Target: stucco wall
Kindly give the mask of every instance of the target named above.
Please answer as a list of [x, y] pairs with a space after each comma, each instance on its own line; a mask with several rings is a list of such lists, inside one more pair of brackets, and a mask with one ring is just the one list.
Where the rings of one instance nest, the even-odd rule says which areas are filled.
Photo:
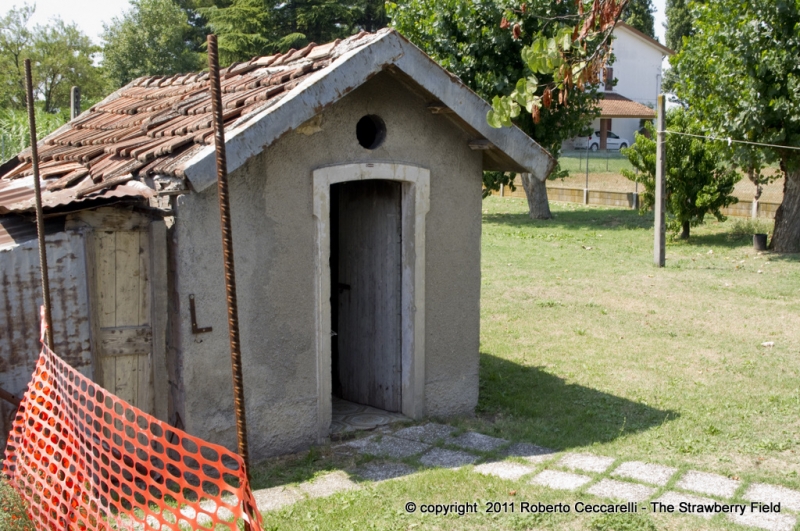
[[[481, 195], [481, 154], [466, 147], [470, 136], [443, 115], [431, 115], [424, 101], [387, 74], [380, 74], [329, 108], [299, 130], [290, 133], [230, 175], [233, 228], [250, 452], [255, 459], [302, 449], [317, 441], [317, 377], [314, 328], [314, 221], [312, 215], [312, 170], [323, 166], [361, 162], [396, 162], [430, 168], [430, 210], [427, 217], [426, 318], [426, 416], [442, 416], [471, 412], [477, 402], [478, 388]], [[180, 327], [175, 338], [185, 394], [181, 413], [188, 431], [234, 449], [236, 440], [233, 413], [229, 353], [216, 188], [178, 198], [173, 236], [176, 256], [175, 283], [180, 312]], [[378, 114], [386, 122], [386, 141], [373, 151], [362, 148], [355, 137], [356, 122], [366, 114]], [[198, 326], [214, 326], [209, 334], [191, 335], [188, 294], [195, 294]]]

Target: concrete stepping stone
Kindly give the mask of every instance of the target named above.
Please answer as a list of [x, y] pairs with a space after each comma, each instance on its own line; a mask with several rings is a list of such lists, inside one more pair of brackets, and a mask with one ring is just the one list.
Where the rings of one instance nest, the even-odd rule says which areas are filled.
[[397, 459], [401, 459], [424, 452], [430, 448], [430, 445], [419, 442], [387, 435], [374, 435], [369, 437], [348, 442], [343, 446], [352, 447], [362, 454], [381, 456], [386, 456]]
[[337, 471], [315, 478], [314, 480], [302, 483], [297, 488], [304, 493], [310, 498], [317, 498], [329, 496], [339, 492], [361, 488], [349, 478], [348, 474], [343, 471]]
[[741, 482], [737, 480], [733, 480], [720, 475], [696, 471], [689, 471], [674, 485], [678, 488], [724, 498], [731, 498], [739, 487]]
[[599, 497], [615, 499], [631, 502], [640, 502], [645, 500], [652, 496], [656, 491], [656, 489], [648, 486], [609, 479], [603, 479], [598, 483], [589, 488], [587, 492]]
[[758, 510], [754, 511], [748, 506], [743, 514], [733, 513], [728, 513], [728, 518], [735, 523], [742, 525], [755, 527], [772, 531], [793, 531], [797, 523], [796, 517], [780, 513], [767, 513], [759, 512]]
[[[679, 511], [681, 502], [693, 505], [703, 505], [719, 503], [717, 500], [669, 491], [665, 493], [654, 501], [659, 502], [665, 505], [670, 505], [674, 508], [675, 514], [690, 514], [709, 520], [714, 517], [714, 513], [698, 512], [686, 513], [682, 513]], [[647, 508], [651, 510], [652, 506]]]
[[253, 491], [254, 500], [259, 511], [263, 512], [276, 510], [304, 499], [304, 495], [297, 489], [293, 487], [279, 486], [275, 487]]
[[550, 470], [545, 470], [532, 478], [528, 483], [532, 484], [545, 486], [553, 489], [573, 491], [591, 481], [590, 477], [582, 475], [565, 472]]
[[486, 475], [491, 475], [508, 480], [517, 480], [523, 476], [534, 471], [536, 467], [510, 462], [492, 462], [482, 464], [475, 467], [476, 472]]
[[485, 452], [491, 452], [509, 442], [505, 439], [497, 438], [474, 432], [467, 432], [457, 437], [445, 440], [447, 444], [456, 446], [464, 449]]
[[446, 440], [456, 429], [450, 426], [434, 423], [430, 423], [420, 426], [413, 426], [401, 429], [394, 433], [392, 436], [409, 440], [433, 444], [440, 440]]
[[793, 511], [800, 511], [800, 492], [779, 486], [758, 483], [754, 483], [748, 487], [743, 496], [746, 500], [764, 503], [781, 503], [781, 510], [785, 509], [789, 509]]
[[676, 468], [656, 464], [652, 464], [638, 461], [624, 462], [612, 472], [612, 476], [634, 479], [642, 482], [661, 486], [666, 485], [670, 478], [677, 472]]
[[375, 482], [379, 482], [406, 476], [412, 474], [417, 471], [412, 467], [403, 463], [383, 462], [371, 462], [362, 466], [355, 471], [358, 476]]
[[434, 448], [419, 458], [420, 462], [426, 466], [433, 467], [452, 468], [456, 468], [473, 463], [479, 459], [479, 457], [465, 452], [449, 450], [440, 448]]
[[520, 457], [534, 464], [539, 464], [552, 458], [556, 454], [555, 450], [550, 449], [529, 443], [514, 443], [504, 450], [503, 455], [510, 457]]
[[558, 462], [558, 466], [574, 470], [578, 470], [590, 472], [601, 473], [607, 470], [613, 463], [615, 459], [611, 457], [601, 456], [585, 453], [569, 453]]

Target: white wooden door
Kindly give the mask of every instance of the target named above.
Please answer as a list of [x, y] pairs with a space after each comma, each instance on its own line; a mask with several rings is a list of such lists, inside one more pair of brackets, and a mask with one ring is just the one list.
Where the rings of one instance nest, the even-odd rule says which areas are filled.
[[95, 230], [93, 243], [95, 275], [94, 306], [97, 338], [94, 342], [97, 349], [98, 375], [102, 386], [126, 401], [149, 413], [154, 413], [153, 373], [151, 363], [152, 337], [151, 317], [150, 256], [150, 239], [147, 230], [119, 230], [111, 231]]

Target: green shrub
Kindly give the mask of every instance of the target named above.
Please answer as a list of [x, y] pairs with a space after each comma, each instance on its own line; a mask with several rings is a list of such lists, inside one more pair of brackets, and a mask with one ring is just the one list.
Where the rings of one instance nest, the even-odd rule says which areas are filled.
[[766, 234], [771, 235], [774, 227], [774, 221], [770, 220], [746, 218], [744, 219], [736, 219], [728, 233], [729, 239], [733, 240], [746, 239], [751, 238], [753, 234]]

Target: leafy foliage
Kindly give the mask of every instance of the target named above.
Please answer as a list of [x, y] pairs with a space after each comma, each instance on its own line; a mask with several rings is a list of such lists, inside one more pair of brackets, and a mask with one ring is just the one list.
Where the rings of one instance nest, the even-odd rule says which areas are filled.
[[631, 0], [623, 12], [622, 20], [643, 33], [655, 39], [654, 14], [655, 9], [651, 0]]
[[[739, 201], [731, 195], [740, 175], [722, 162], [720, 145], [700, 139], [676, 134], [667, 134], [665, 159], [666, 169], [665, 179], [666, 195], [665, 200], [667, 212], [671, 215], [667, 224], [672, 231], [682, 230], [681, 238], [688, 238], [691, 226], [702, 224], [706, 213], [712, 213], [720, 222], [726, 218], [719, 210]], [[640, 211], [651, 210], [655, 202], [656, 136], [652, 124], [647, 123], [645, 127], [649, 130], [651, 139], [637, 133], [633, 146], [622, 150], [638, 173], [626, 169], [622, 170], [624, 176], [643, 185], [645, 190], [640, 196]], [[702, 134], [699, 128], [691, 121], [682, 108], [676, 108], [667, 113], [667, 130], [681, 133]]]
[[[20, 152], [30, 144], [30, 137], [27, 109], [0, 108], [0, 160], [5, 161]], [[34, 115], [36, 122], [37, 139], [41, 139], [65, 124], [69, 119], [69, 109], [65, 108], [56, 113], [46, 112], [42, 101], [35, 105]]]
[[13, 8], [0, 18], [0, 107], [25, 108], [24, 59], [31, 59], [35, 98], [44, 100], [45, 111], [53, 112], [68, 105], [71, 86], [76, 85], [80, 87], [83, 95], [89, 98], [97, 97], [107, 89], [100, 69], [94, 66], [94, 55], [101, 50], [73, 24], [67, 24], [57, 17], [49, 25], [30, 27], [30, 19], [34, 12], [34, 6], [24, 5], [20, 8]]
[[198, 11], [208, 19], [210, 26], [219, 38], [220, 59], [222, 64], [249, 59], [253, 57], [304, 46], [310, 42], [323, 43], [347, 36], [359, 30], [375, 31], [387, 23], [383, 3], [377, 0], [357, 0], [349, 2], [339, 2], [335, 0], [290, 0], [286, 2], [274, 0], [233, 0], [230, 5], [202, 8]]
[[692, 15], [690, 10], [689, 5], [692, 0], [667, 0], [666, 5], [665, 13], [667, 20], [665, 35], [666, 46], [678, 53], [682, 47], [683, 39], [690, 37], [693, 33]]
[[104, 28], [104, 65], [112, 82], [118, 87], [126, 84], [137, 77], [149, 75], [168, 75], [196, 71], [203, 67], [201, 55], [194, 51], [192, 44], [193, 28], [189, 25], [187, 13], [172, 0], [131, 0], [131, 9], [123, 14], [120, 18], [116, 17]]
[[[549, 39], [559, 39], [564, 44], [569, 36], [566, 29], [553, 22], [564, 17], [578, 17], [577, 8], [573, 2], [558, 3], [545, 0], [530, 2], [516, 14], [520, 38], [516, 38], [509, 22], [506, 4], [493, 0], [466, 1], [462, 0], [412, 0], [405, 2], [387, 4], [393, 26], [445, 68], [456, 75], [482, 98], [491, 101], [498, 93], [512, 96], [494, 98], [495, 110], [490, 116], [490, 122], [496, 126], [513, 122], [557, 158], [564, 140], [583, 133], [596, 114], [596, 87], [588, 85], [586, 91], [576, 91], [570, 94], [570, 105], [553, 105], [540, 111], [537, 124], [533, 118], [534, 105], [541, 102], [543, 90], [533, 88], [543, 84], [553, 85], [554, 73], [532, 72], [529, 63], [544, 68], [559, 60], [551, 55], [533, 56], [522, 40], [528, 36], [542, 36], [537, 46], [547, 48]], [[512, 185], [513, 176], [497, 172], [484, 172], [485, 191], [498, 190], [501, 184]], [[557, 99], [558, 95], [551, 87], [547, 97]], [[561, 177], [564, 173], [557, 169], [550, 178]]]
[[[800, 146], [800, 40], [798, 32], [800, 25], [800, 4], [785, 0], [707, 0], [701, 5], [695, 4], [694, 35], [685, 41], [680, 53], [670, 59], [677, 76], [674, 93], [688, 104], [691, 116], [702, 122], [703, 128], [716, 136], [793, 147]], [[776, 215], [773, 249], [784, 252], [800, 252], [800, 151], [778, 147], [764, 149], [735, 143], [731, 152], [733, 161], [749, 172], [758, 172], [763, 163], [779, 160], [787, 182], [783, 202]]]

